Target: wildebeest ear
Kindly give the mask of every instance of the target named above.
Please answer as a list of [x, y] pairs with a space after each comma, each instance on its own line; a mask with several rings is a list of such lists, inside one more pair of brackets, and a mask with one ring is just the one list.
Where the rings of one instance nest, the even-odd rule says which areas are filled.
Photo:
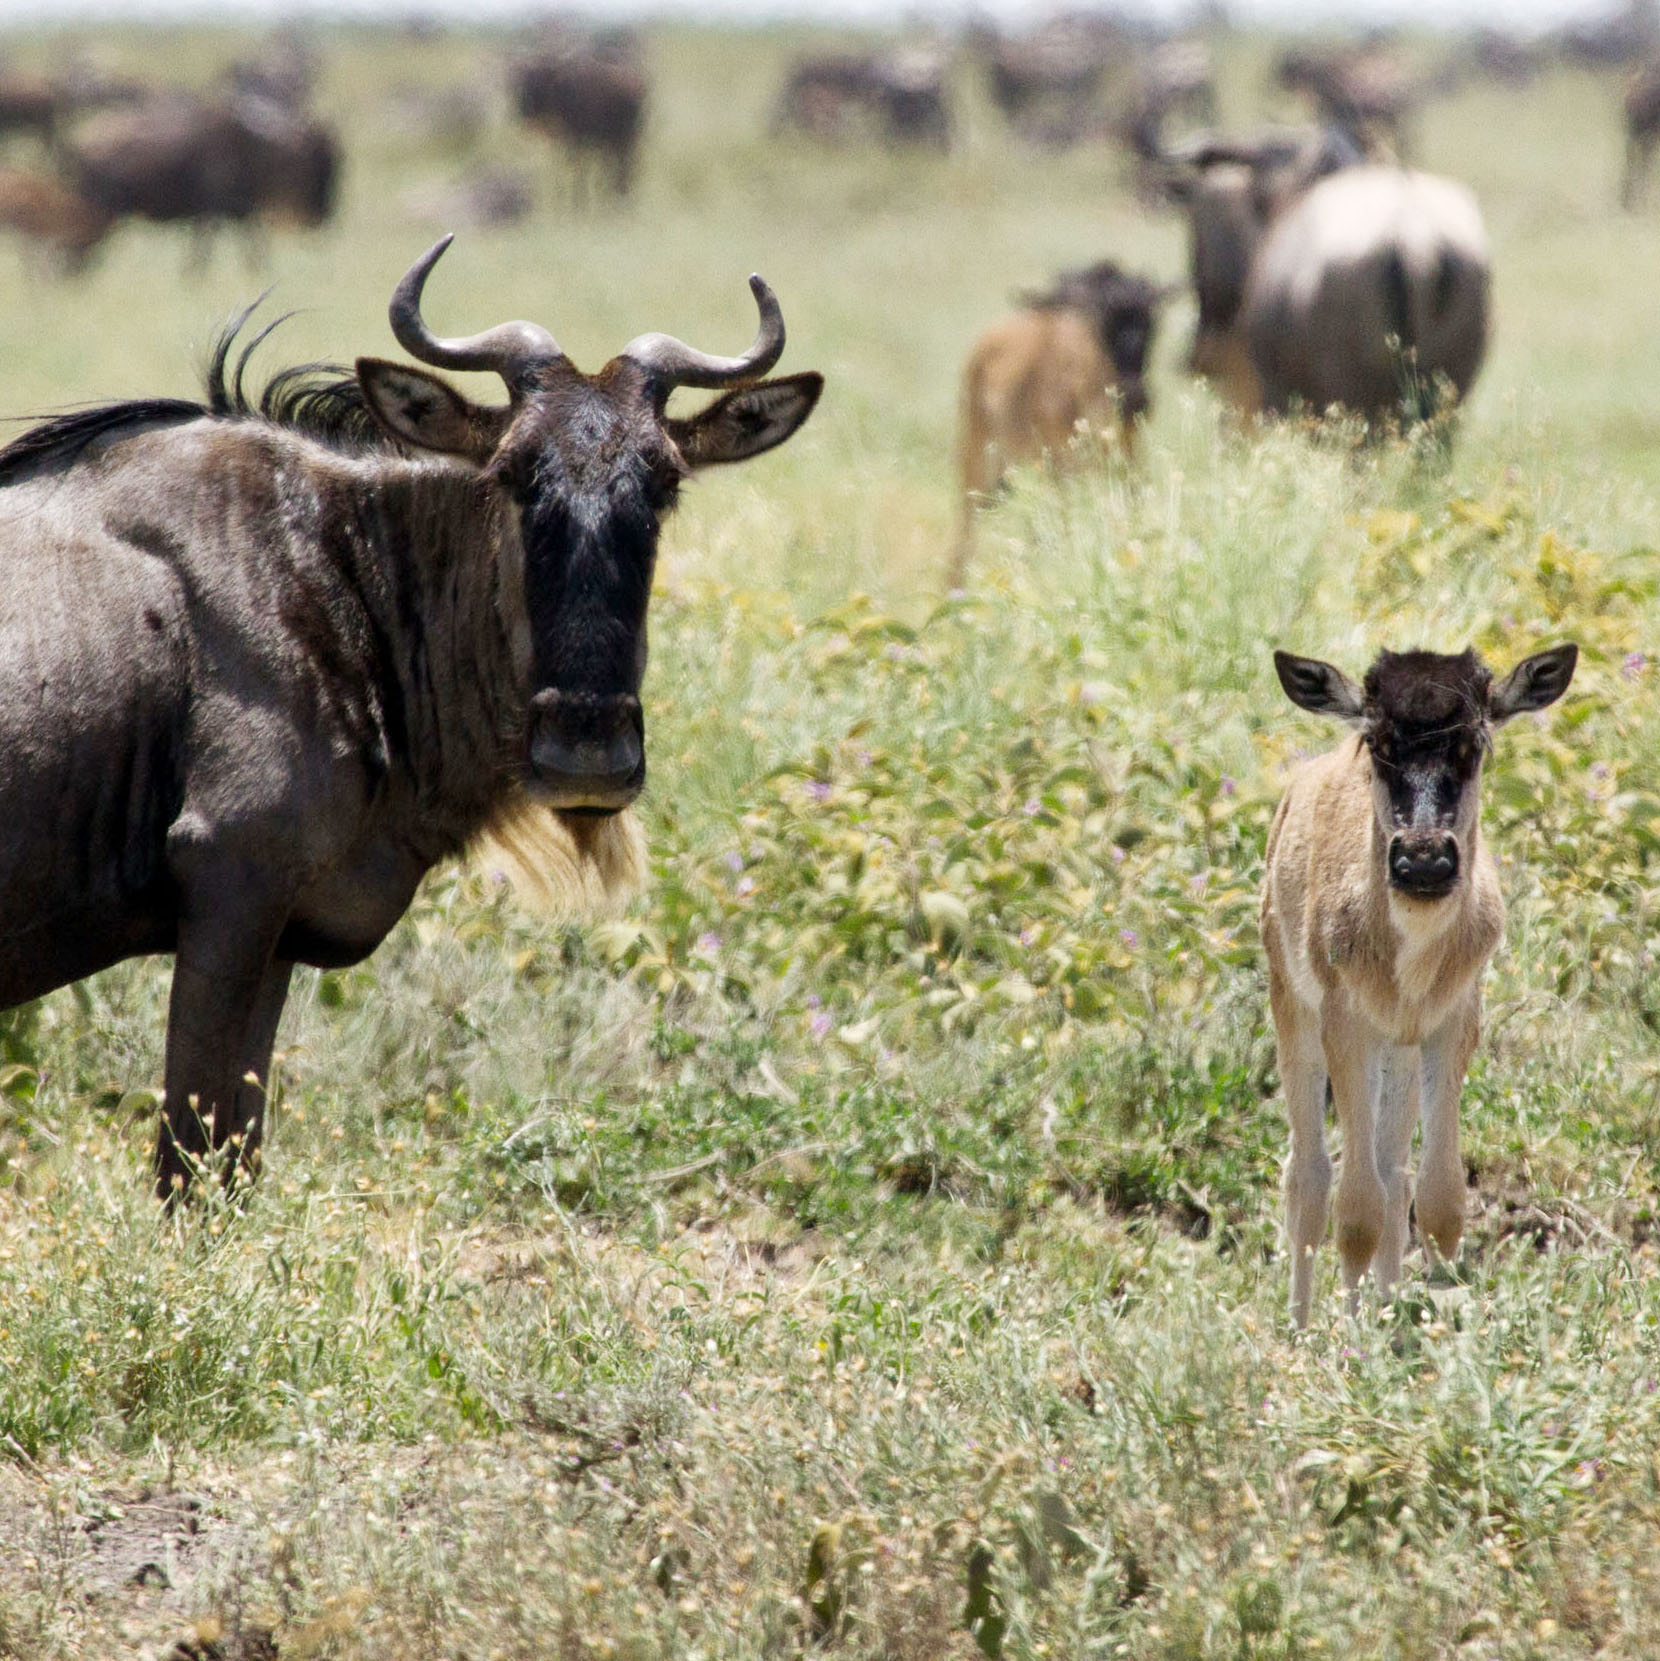
[[1288, 697], [1300, 707], [1315, 713], [1332, 716], [1357, 725], [1364, 716], [1364, 699], [1361, 690], [1337, 668], [1329, 663], [1276, 650], [1274, 660], [1279, 679]]
[[1496, 726], [1520, 713], [1541, 709], [1556, 701], [1567, 690], [1576, 667], [1578, 649], [1576, 644], [1569, 643], [1531, 655], [1516, 666], [1489, 694], [1490, 717]]
[[509, 410], [472, 404], [441, 379], [424, 370], [379, 359], [359, 358], [354, 369], [372, 415], [391, 436], [417, 449], [467, 457], [483, 465], [491, 458], [505, 431]]
[[805, 422], [815, 406], [824, 387], [822, 374], [807, 372], [770, 380], [726, 394], [694, 417], [666, 420], [664, 425], [692, 469], [747, 459], [782, 444]]

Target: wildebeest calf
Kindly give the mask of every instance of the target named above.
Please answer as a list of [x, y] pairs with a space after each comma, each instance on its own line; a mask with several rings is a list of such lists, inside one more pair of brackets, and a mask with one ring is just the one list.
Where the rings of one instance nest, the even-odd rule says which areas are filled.
[[1415, 1191], [1417, 1226], [1445, 1258], [1454, 1255], [1462, 1232], [1465, 1179], [1459, 1151], [1458, 1112], [1462, 1084], [1479, 1036], [1482, 973], [1503, 932], [1504, 902], [1480, 825], [1480, 771], [1495, 728], [1522, 712], [1544, 708], [1565, 693], [1578, 653], [1569, 643], [1529, 656], [1498, 684], [1473, 651], [1451, 657], [1424, 651], [1382, 652], [1359, 687], [1330, 664], [1277, 651], [1275, 669], [1292, 702], [1356, 727], [1355, 736], [1297, 771], [1278, 809], [1268, 838], [1261, 925], [1291, 1145], [1284, 1178], [1293, 1321], [1305, 1325], [1310, 1314], [1314, 1252], [1325, 1231], [1332, 1171], [1324, 1131], [1328, 1080], [1343, 1140], [1335, 1229], [1352, 1311], [1367, 1267], [1385, 1298], [1398, 1279], [1408, 1238], [1409, 1200], [1405, 1167], [1421, 1105], [1425, 1129]]
[[[577, 370], [543, 327], [512, 321], [459, 341], [436, 338], [421, 316], [422, 289], [447, 237], [412, 267], [392, 295], [392, 332], [411, 355], [436, 367], [498, 374], [508, 402], [477, 405], [426, 368], [361, 357], [353, 373], [284, 373], [251, 405], [221, 343], [206, 403], [159, 398], [94, 407], [33, 428], [0, 452], [0, 892], [0, 1008], [27, 1000], [135, 954], [175, 953], [156, 1184], [170, 1198], [211, 1150], [234, 1150], [229, 1169], [257, 1158], [274, 1036], [295, 962], [335, 968], [364, 959], [401, 917], [427, 869], [496, 828], [524, 848], [535, 820], [604, 861], [618, 856], [606, 833], [644, 785], [646, 621], [659, 529], [693, 470], [756, 455], [788, 439], [815, 407], [818, 375], [762, 380], [784, 348], [783, 318], [769, 288], [752, 278], [762, 326], [748, 353], [719, 359], [659, 333], [640, 336], [592, 377]], [[665, 405], [677, 386], [732, 389], [701, 413], [671, 418]]]
[[1048, 292], [1026, 296], [1026, 308], [988, 330], [974, 346], [964, 371], [959, 449], [963, 506], [962, 529], [952, 571], [952, 586], [960, 586], [970, 546], [974, 509], [998, 487], [1010, 467], [1049, 457], [1059, 462], [1082, 431], [1114, 428], [1127, 451], [1136, 424], [1150, 409], [1144, 372], [1163, 290], [1108, 261], [1062, 274]]

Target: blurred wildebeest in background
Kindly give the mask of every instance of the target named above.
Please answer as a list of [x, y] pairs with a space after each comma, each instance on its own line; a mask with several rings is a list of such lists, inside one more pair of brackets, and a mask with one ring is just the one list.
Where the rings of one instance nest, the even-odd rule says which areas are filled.
[[952, 133], [946, 90], [947, 57], [933, 45], [917, 45], [885, 51], [814, 54], [793, 62], [774, 104], [771, 126], [773, 133], [795, 131], [828, 143], [870, 138], [894, 146], [917, 144], [948, 148]]
[[1655, 0], [1631, 0], [1623, 9], [1592, 18], [1567, 23], [1552, 37], [1561, 56], [1568, 62], [1592, 68], [1627, 67], [1639, 64], [1660, 49], [1660, 4]]
[[950, 574], [950, 587], [961, 586], [970, 549], [975, 508], [995, 491], [1010, 467], [1049, 457], [1059, 463], [1079, 436], [1111, 434], [1126, 454], [1132, 447], [1134, 426], [1151, 407], [1145, 383], [1146, 363], [1164, 290], [1108, 261], [1062, 273], [1047, 291], [1022, 295], [1023, 310], [988, 329], [975, 344], [965, 366], [960, 416], [959, 461], [963, 497], [961, 530]]
[[1637, 206], [1643, 194], [1656, 145], [1660, 140], [1660, 60], [1648, 64], [1633, 77], [1625, 91], [1623, 109], [1626, 133], [1625, 161], [1621, 198], [1627, 210]]
[[630, 30], [612, 30], [590, 35], [561, 30], [546, 35], [537, 49], [510, 67], [510, 86], [517, 115], [568, 151], [573, 169], [573, 194], [580, 202], [588, 197], [590, 171], [596, 172], [614, 196], [625, 197], [632, 186], [649, 91], [639, 40]]
[[1464, 186], [1445, 178], [1395, 167], [1368, 165], [1337, 172], [1313, 185], [1275, 219], [1253, 260], [1241, 317], [1265, 412], [1285, 413], [1298, 403], [1318, 414], [1337, 406], [1383, 426], [1435, 416], [1447, 393], [1459, 400], [1469, 391], [1486, 353], [1491, 268], [1487, 236], [1475, 198]]
[[1045, 149], [1063, 149], [1100, 130], [1105, 122], [1105, 79], [1113, 62], [1126, 60], [1132, 45], [1121, 23], [1106, 15], [1068, 13], [1048, 19], [1027, 34], [1008, 38], [986, 24], [970, 31], [970, 45], [983, 60], [989, 96], [1018, 138]]
[[166, 92], [133, 106], [108, 110], [79, 123], [62, 144], [66, 181], [93, 208], [113, 221], [128, 217], [190, 224], [196, 232], [195, 259], [205, 260], [208, 240], [218, 225], [236, 223], [248, 232], [250, 255], [260, 252], [258, 231], [270, 220], [291, 220], [307, 227], [325, 223], [334, 209], [340, 164], [340, 146], [330, 126], [261, 99], [206, 100], [183, 92]]
[[[274, 1037], [295, 962], [338, 968], [368, 957], [405, 911], [428, 868], [497, 828], [590, 888], [639, 874], [638, 834], [620, 814], [643, 788], [647, 608], [660, 525], [690, 473], [757, 455], [788, 439], [812, 411], [823, 383], [814, 373], [763, 380], [784, 349], [784, 320], [770, 288], [752, 278], [761, 328], [741, 358], [716, 358], [659, 333], [639, 336], [594, 377], [580, 373], [540, 325], [509, 321], [467, 339], [436, 338], [421, 316], [422, 289], [447, 237], [405, 274], [390, 303], [393, 334], [421, 364], [500, 375], [509, 401], [477, 405], [428, 369], [364, 357], [353, 372], [286, 372], [253, 404], [228, 364], [239, 319], [218, 343], [205, 402], [150, 398], [83, 409], [36, 427], [0, 451], [7, 584], [0, 602], [0, 882], [0, 1007], [10, 1007], [134, 955], [175, 953], [156, 1188], [171, 1201], [214, 1149], [227, 1153], [226, 1177], [257, 1164]], [[676, 387], [729, 389], [706, 410], [682, 420], [665, 414]]]
[[93, 205], [54, 173], [19, 167], [0, 167], [0, 227], [20, 234], [35, 252], [45, 255], [47, 269], [56, 273], [73, 273], [79, 271], [112, 225], [111, 215]]
[[1402, 158], [1406, 153], [1405, 122], [1417, 99], [1417, 89], [1399, 62], [1387, 51], [1375, 46], [1355, 47], [1301, 47], [1287, 49], [1276, 64], [1275, 77], [1281, 89], [1304, 94], [1313, 101], [1319, 123], [1345, 132], [1367, 156]]
[[1352, 140], [1337, 130], [1277, 129], [1248, 136], [1197, 135], [1162, 157], [1166, 193], [1184, 207], [1189, 221], [1191, 278], [1199, 307], [1195, 332], [1188, 358], [1189, 371], [1211, 380], [1229, 403], [1244, 413], [1260, 407], [1260, 389], [1240, 320], [1252, 263], [1269, 226], [1285, 206], [1322, 177], [1363, 160]]

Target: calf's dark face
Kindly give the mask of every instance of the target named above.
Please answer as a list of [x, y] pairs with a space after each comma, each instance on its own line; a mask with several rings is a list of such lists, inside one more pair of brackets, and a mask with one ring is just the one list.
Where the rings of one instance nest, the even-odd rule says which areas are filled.
[[684, 479], [701, 466], [746, 459], [782, 443], [806, 420], [823, 386], [815, 373], [784, 377], [726, 394], [689, 420], [670, 418], [649, 375], [628, 359], [616, 359], [596, 376], [584, 376], [563, 359], [536, 367], [507, 408], [471, 404], [430, 372], [373, 360], [359, 360], [358, 376], [377, 418], [403, 442], [471, 460], [505, 494], [523, 552], [523, 586], [530, 647], [530, 686], [521, 763], [524, 783], [535, 798], [564, 811], [608, 814], [627, 806], [643, 788], [647, 768], [641, 690], [647, 655], [647, 615], [660, 529]]
[[1420, 651], [1381, 654], [1358, 688], [1330, 664], [1276, 652], [1276, 667], [1287, 694], [1302, 707], [1338, 717], [1357, 727], [1370, 758], [1374, 816], [1383, 840], [1386, 880], [1393, 891], [1411, 900], [1436, 901], [1453, 893], [1467, 870], [1478, 822], [1481, 768], [1495, 728], [1518, 713], [1545, 707], [1567, 690], [1577, 660], [1577, 647], [1570, 644], [1531, 656], [1495, 686], [1490, 671], [1472, 651], [1452, 656]]

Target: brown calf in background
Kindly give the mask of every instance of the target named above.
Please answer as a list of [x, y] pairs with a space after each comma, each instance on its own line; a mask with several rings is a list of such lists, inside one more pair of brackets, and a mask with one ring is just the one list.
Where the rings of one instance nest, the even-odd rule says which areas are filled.
[[961, 531], [951, 570], [950, 587], [961, 586], [971, 543], [974, 509], [999, 487], [1009, 467], [1048, 458], [1058, 461], [1081, 431], [1113, 433], [1128, 452], [1135, 424], [1150, 408], [1143, 375], [1163, 290], [1109, 261], [1062, 274], [1049, 292], [1027, 297], [1026, 309], [990, 328], [976, 344], [965, 367], [959, 448], [963, 502]]

